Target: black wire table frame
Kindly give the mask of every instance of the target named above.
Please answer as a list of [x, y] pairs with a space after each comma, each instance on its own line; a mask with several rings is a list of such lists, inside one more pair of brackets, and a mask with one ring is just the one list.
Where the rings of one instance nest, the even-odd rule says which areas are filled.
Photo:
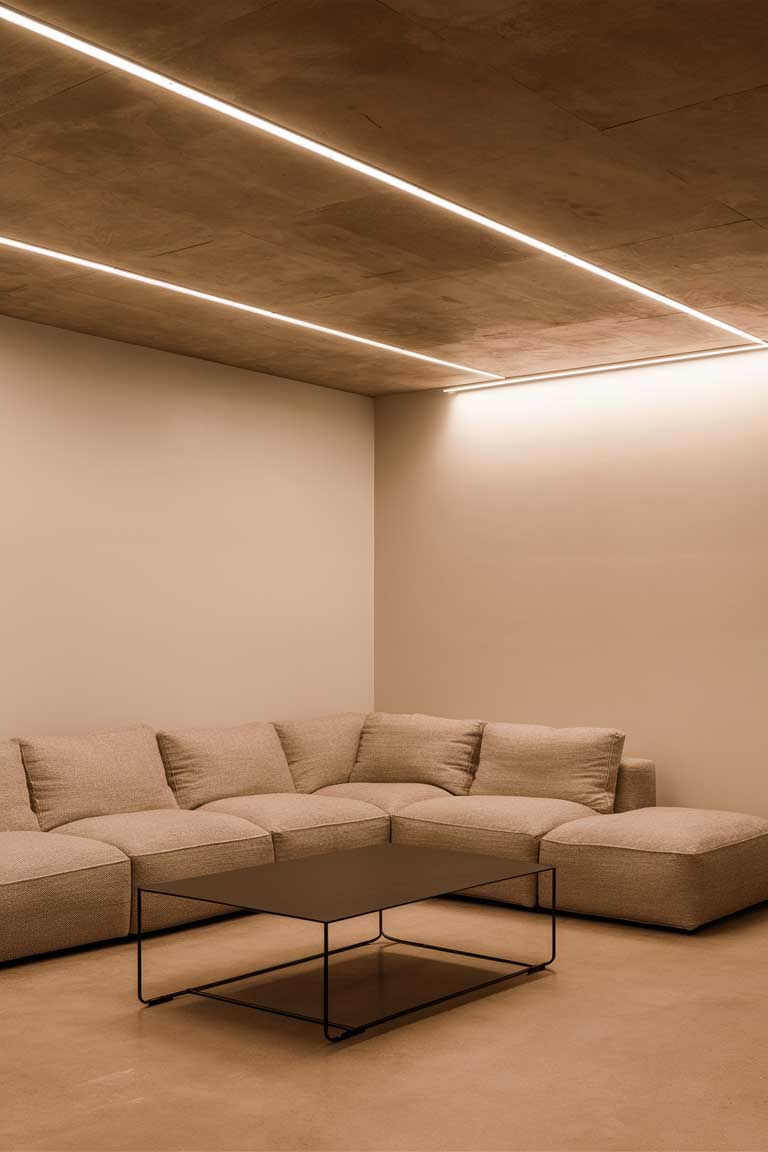
[[[548, 871], [551, 875], [551, 898], [550, 917], [551, 939], [550, 955], [546, 960], [535, 962], [517, 960], [396, 937], [384, 932], [383, 909], [378, 910], [378, 934], [365, 940], [334, 948], [329, 948], [329, 922], [323, 922], [323, 947], [322, 951], [270, 966], [149, 998], [143, 995], [142, 912], [142, 892], [161, 894], [150, 888], [137, 888], [137, 989], [139, 1002], [149, 1007], [169, 1002], [183, 996], [192, 995], [227, 1002], [252, 1009], [321, 1025], [325, 1039], [331, 1043], [342, 1041], [394, 1020], [471, 994], [511, 979], [545, 970], [556, 958], [556, 869], [539, 865], [528, 874]], [[401, 945], [511, 966], [517, 970], [499, 974], [488, 979], [355, 1025], [348, 1024], [332, 1019], [329, 1013], [330, 983], [329, 960], [333, 956], [375, 944], [381, 940]], [[323, 1015], [319, 1017], [262, 1004], [258, 1004], [214, 991], [232, 983], [273, 973], [322, 959]], [[522, 873], [516, 872], [514, 878], [521, 878]]]

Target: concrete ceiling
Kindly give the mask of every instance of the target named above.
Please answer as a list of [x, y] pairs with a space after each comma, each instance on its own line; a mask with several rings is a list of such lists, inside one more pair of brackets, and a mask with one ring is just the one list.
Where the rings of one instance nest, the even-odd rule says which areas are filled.
[[[17, 0], [28, 13], [304, 133], [762, 337], [768, 337], [768, 25], [762, 0], [597, 0], [216, 0]], [[728, 345], [739, 339], [196, 106], [26, 32], [0, 23], [0, 233], [503, 375], [515, 375]], [[0, 313], [372, 395], [460, 384], [478, 377], [384, 353], [22, 253], [0, 249]]]

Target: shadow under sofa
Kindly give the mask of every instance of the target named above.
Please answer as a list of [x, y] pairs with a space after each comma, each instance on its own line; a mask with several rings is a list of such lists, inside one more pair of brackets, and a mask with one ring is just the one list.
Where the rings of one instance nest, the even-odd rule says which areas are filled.
[[[0, 744], [0, 961], [130, 935], [135, 929], [135, 888], [180, 878], [389, 841], [487, 853], [558, 865], [558, 908], [687, 929], [768, 898], [768, 822], [747, 814], [655, 807], [655, 768], [652, 761], [622, 758], [624, 735], [609, 729], [496, 724], [414, 715], [348, 713], [308, 720], [153, 733], [149, 728], [23, 739]], [[221, 906], [147, 896], [143, 913], [148, 931], [221, 915]], [[467, 895], [533, 908], [549, 904], [548, 882], [528, 878], [470, 890]]]

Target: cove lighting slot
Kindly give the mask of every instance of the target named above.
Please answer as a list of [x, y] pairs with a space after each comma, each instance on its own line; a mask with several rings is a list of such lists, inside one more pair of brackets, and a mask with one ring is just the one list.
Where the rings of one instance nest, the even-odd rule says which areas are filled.
[[442, 390], [450, 394], [536, 382], [567, 378], [683, 361], [697, 360], [706, 358], [750, 352], [767, 351], [768, 345], [762, 343], [728, 347], [611, 363], [579, 368], [512, 377], [492, 381], [447, 387]]
[[464, 219], [654, 301], [659, 304], [758, 345], [765, 343], [760, 338], [700, 311], [520, 231], [499, 222], [326, 145], [171, 78], [5, 5], [0, 5], [0, 19], [40, 36], [197, 104], [333, 162]]
[[13, 239], [5, 236], [0, 236], [0, 245], [142, 284], [234, 309], [336, 338], [443, 367], [495, 379], [503, 379], [500, 375], [371, 339], [234, 300], [183, 286], [69, 254]]

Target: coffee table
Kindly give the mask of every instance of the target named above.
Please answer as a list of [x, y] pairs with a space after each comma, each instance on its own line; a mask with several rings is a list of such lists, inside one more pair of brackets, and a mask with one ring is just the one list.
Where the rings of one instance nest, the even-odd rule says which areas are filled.
[[[554, 961], [556, 952], [555, 867], [524, 861], [463, 852], [390, 844], [385, 844], [172, 881], [137, 890], [137, 980], [139, 1001], [150, 1007], [187, 995], [206, 997], [319, 1024], [328, 1042], [343, 1040], [389, 1021], [525, 974], [541, 971]], [[150, 893], [217, 903], [238, 909], [313, 921], [323, 925], [323, 950], [286, 962], [145, 999], [142, 981], [142, 895]], [[551, 872], [552, 888], [550, 956], [540, 961], [517, 960], [396, 937], [384, 932], [383, 911], [437, 896], [452, 894], [479, 885], [541, 873]], [[355, 1025], [332, 1019], [329, 1013], [329, 957], [375, 944], [378, 940], [505, 965], [512, 969], [465, 987]], [[321, 1017], [248, 1001], [217, 991], [228, 984], [318, 960], [322, 960], [323, 1008]], [[378, 913], [378, 934], [371, 938], [333, 949], [329, 944], [329, 925], [372, 913]]]

